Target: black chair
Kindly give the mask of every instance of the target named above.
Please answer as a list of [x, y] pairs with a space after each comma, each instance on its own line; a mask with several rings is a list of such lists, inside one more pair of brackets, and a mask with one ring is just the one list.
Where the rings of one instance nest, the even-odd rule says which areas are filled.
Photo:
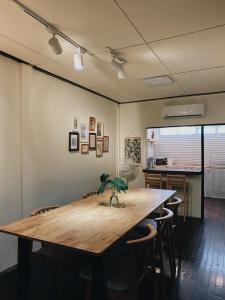
[[163, 296], [165, 298], [166, 289], [165, 278], [165, 264], [164, 253], [166, 253], [169, 261], [171, 280], [175, 279], [174, 278], [175, 270], [175, 254], [174, 243], [173, 222], [172, 224], [173, 216], [173, 212], [166, 208], [162, 208], [161, 216], [154, 219], [145, 219], [138, 224], [134, 229], [138, 234], [143, 235], [147, 229], [145, 227], [147, 223], [151, 223], [157, 230], [158, 234], [157, 233], [156, 246], [156, 255], [159, 268], [158, 271], [160, 274]]
[[[78, 279], [78, 273], [80, 269], [80, 265], [82, 262], [83, 257], [74, 252], [72, 249], [65, 248], [61, 246], [57, 245], [50, 244], [45, 242], [41, 242], [41, 247], [37, 251], [33, 251], [31, 255], [32, 264], [33, 263], [39, 267], [43, 265], [48, 267], [51, 271], [51, 275], [53, 279], [53, 290], [56, 300], [64, 300], [66, 290], [68, 289], [63, 286], [65, 281], [63, 277], [69, 270], [73, 273], [74, 281], [77, 276]], [[49, 212], [58, 208], [58, 206], [47, 206], [34, 210], [31, 214], [32, 217], [43, 214]]]
[[174, 216], [173, 217], [173, 226], [175, 241], [175, 248], [177, 253], [178, 263], [178, 272], [180, 272], [181, 268], [182, 253], [181, 250], [181, 231], [180, 226], [179, 215], [178, 213], [180, 204], [182, 204], [182, 200], [181, 199], [177, 197], [173, 197], [170, 202], [166, 203], [166, 208], [168, 208], [172, 211], [173, 211]]
[[[147, 234], [137, 239], [127, 241], [126, 243], [127, 251], [125, 256], [120, 254], [116, 255], [106, 255], [104, 259], [104, 266], [103, 270], [104, 274], [104, 283], [103, 283], [106, 288], [107, 294], [107, 299], [118, 299], [118, 295], [123, 299], [127, 298], [137, 300], [138, 298], [138, 288], [139, 284], [145, 276], [146, 272], [146, 262], [151, 265], [151, 272], [154, 277], [155, 275], [155, 251], [154, 247], [155, 245], [154, 241], [157, 234], [156, 229], [150, 224], [146, 224], [146, 230]], [[79, 274], [81, 279], [85, 280], [87, 284], [86, 295], [86, 299], [90, 299], [90, 296], [92, 288], [92, 273], [91, 264], [86, 264], [81, 270]]]

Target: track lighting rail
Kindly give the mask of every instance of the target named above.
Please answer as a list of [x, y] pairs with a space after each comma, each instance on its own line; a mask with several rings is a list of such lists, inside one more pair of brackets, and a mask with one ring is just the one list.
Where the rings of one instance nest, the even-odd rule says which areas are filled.
[[56, 34], [58, 35], [68, 42], [74, 46], [78, 48], [80, 48], [82, 54], [84, 54], [86, 53], [90, 55], [93, 55], [89, 50], [80, 45], [65, 34], [59, 30], [42, 17], [34, 12], [25, 5], [19, 1], [17, 0], [11, 0], [19, 6], [22, 10], [33, 18], [40, 23], [45, 26], [47, 31], [52, 33], [56, 35]]

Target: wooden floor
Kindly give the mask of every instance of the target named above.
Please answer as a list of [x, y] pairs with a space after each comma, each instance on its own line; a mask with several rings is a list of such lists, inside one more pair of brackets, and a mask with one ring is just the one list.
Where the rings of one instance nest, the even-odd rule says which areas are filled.
[[209, 198], [205, 198], [205, 215], [206, 217], [215, 218], [225, 218], [225, 199]]
[[[174, 286], [169, 286], [168, 299], [171, 300], [179, 299], [186, 300], [220, 300], [225, 299], [225, 219], [206, 218], [203, 224], [198, 220], [188, 220], [183, 228], [183, 256], [182, 271]], [[43, 271], [43, 269], [35, 267], [33, 279], [32, 299], [47, 300], [58, 300], [54, 284], [56, 277], [49, 271]], [[0, 279], [0, 291], [1, 299], [6, 300], [16, 300], [16, 270]], [[79, 299], [75, 296], [77, 288], [72, 274], [67, 274], [63, 281], [67, 286], [67, 294], [61, 299], [66, 300]], [[151, 300], [148, 282], [141, 287], [140, 300]]]

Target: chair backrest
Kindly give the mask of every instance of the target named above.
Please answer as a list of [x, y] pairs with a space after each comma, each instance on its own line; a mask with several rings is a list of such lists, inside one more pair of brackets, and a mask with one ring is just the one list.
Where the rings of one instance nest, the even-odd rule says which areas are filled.
[[84, 199], [92, 196], [97, 194], [97, 192], [89, 192], [85, 194], [84, 194], [82, 198]]
[[183, 201], [179, 198], [177, 197], [173, 197], [170, 201], [171, 202], [166, 203], [166, 208], [168, 208], [175, 214], [179, 213], [178, 212], [179, 206]]
[[167, 175], [167, 188], [170, 189], [174, 189], [178, 188], [179, 189], [183, 189], [185, 192], [187, 184], [186, 177], [186, 175]]
[[161, 210], [162, 216], [155, 218], [155, 220], [157, 223], [157, 228], [159, 235], [160, 238], [162, 238], [162, 236], [166, 231], [170, 225], [171, 225], [174, 214], [170, 209], [166, 208], [162, 208]]
[[[49, 211], [53, 210], [59, 207], [60, 206], [48, 206], [44, 207], [37, 209], [32, 212], [30, 216], [32, 217], [38, 215], [42, 214]], [[41, 242], [41, 246], [44, 247], [48, 244], [44, 242]]]
[[127, 243], [128, 245], [137, 244], [148, 242], [152, 240], [157, 234], [157, 230], [150, 224], [148, 224], [146, 225], [149, 232], [148, 233], [146, 236], [136, 239], [132, 240], [128, 240]]
[[154, 259], [155, 251], [155, 245], [154, 241], [157, 235], [157, 231], [151, 224], [147, 224], [146, 226], [148, 230], [148, 234], [142, 237], [136, 239], [130, 240], [126, 242], [129, 248], [129, 252], [130, 266], [132, 266], [132, 269], [131, 280], [136, 280], [138, 277], [141, 278], [143, 269], [143, 266], [147, 264], [145, 263], [151, 264], [151, 259], [153, 260]]
[[156, 187], [161, 189], [162, 187], [162, 174], [151, 174], [145, 173], [145, 187], [148, 188], [146, 187], [152, 188]]
[[46, 212], [57, 208], [60, 206], [47, 206], [45, 207], [44, 207], [37, 209], [33, 211], [32, 210], [31, 216], [35, 216]]

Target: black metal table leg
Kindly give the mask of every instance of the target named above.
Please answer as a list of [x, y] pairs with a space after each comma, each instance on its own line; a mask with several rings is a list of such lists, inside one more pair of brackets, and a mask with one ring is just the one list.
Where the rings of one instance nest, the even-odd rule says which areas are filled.
[[92, 267], [93, 273], [93, 277], [92, 294], [92, 300], [103, 300], [105, 295], [105, 288], [103, 274], [103, 257], [102, 255], [100, 256], [93, 257], [93, 269]]
[[18, 242], [18, 300], [29, 300], [30, 298], [30, 253], [31, 255], [33, 241], [23, 238], [18, 237]]

